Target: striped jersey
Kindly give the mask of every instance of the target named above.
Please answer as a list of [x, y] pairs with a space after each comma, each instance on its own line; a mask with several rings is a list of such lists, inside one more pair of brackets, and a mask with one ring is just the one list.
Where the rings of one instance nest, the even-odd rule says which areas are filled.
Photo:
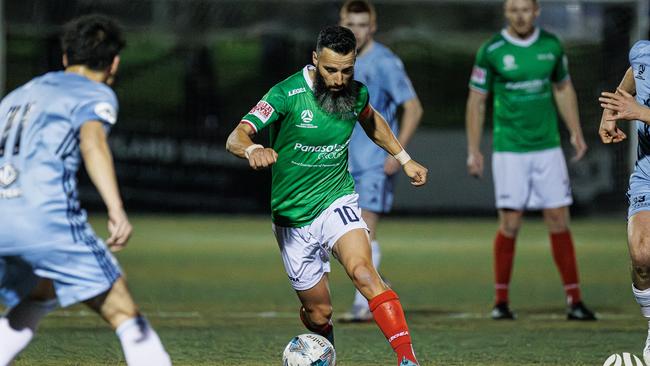
[[13, 246], [31, 246], [48, 245], [66, 241], [80, 241], [86, 228], [86, 212], [81, 209], [78, 197], [76, 175], [82, 161], [79, 149], [79, 134], [81, 126], [88, 121], [102, 121], [107, 131], [116, 121], [118, 103], [114, 92], [106, 85], [77, 74], [60, 71], [48, 73], [34, 79], [10, 93], [0, 103], [0, 253], [11, 250]]

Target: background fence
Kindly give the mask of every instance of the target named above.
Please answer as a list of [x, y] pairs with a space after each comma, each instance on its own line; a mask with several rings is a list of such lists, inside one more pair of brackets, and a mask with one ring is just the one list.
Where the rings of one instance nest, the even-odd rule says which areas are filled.
[[[339, 1], [111, 0], [4, 0], [5, 62], [4, 66], [5, 92], [44, 72], [61, 68], [58, 40], [60, 25], [74, 16], [98, 11], [118, 18], [126, 28], [128, 45], [123, 53], [120, 73], [115, 89], [120, 100], [120, 117], [111, 139], [123, 193], [128, 209], [241, 212], [267, 212], [270, 192], [270, 172], [252, 172], [245, 162], [231, 157], [224, 149], [225, 138], [242, 116], [274, 84], [309, 62], [317, 33], [322, 26], [338, 22]], [[398, 183], [396, 211], [442, 213], [493, 212], [493, 199], [490, 175], [478, 182], [465, 174], [464, 112], [468, 78], [476, 51], [481, 43], [503, 26], [502, 1], [393, 1], [375, 1], [378, 14], [377, 39], [392, 48], [403, 60], [425, 109], [422, 127], [409, 150], [429, 166], [433, 184], [414, 193], [403, 180]], [[647, 38], [648, 3], [644, 1], [541, 1], [540, 25], [561, 37], [569, 57], [572, 77], [578, 93], [582, 123], [590, 150], [584, 161], [570, 166], [578, 212], [624, 210], [630, 160], [629, 145], [601, 146], [596, 135], [600, 113], [597, 97], [601, 91], [614, 89], [628, 66], [627, 56], [632, 40]], [[90, 207], [101, 205], [87, 179], [82, 178], [82, 200]], [[484, 152], [488, 152], [491, 121], [487, 120]]]

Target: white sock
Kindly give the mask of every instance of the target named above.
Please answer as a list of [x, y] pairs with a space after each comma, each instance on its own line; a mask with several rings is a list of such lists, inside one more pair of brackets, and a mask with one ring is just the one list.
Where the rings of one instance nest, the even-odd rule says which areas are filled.
[[[371, 243], [372, 259], [374, 267], [378, 270], [380, 265], [381, 257], [381, 252], [379, 244], [377, 240], [373, 240]], [[356, 289], [353, 303], [353, 307], [358, 309], [359, 308], [368, 308], [368, 300]]]
[[9, 365], [16, 356], [29, 344], [33, 337], [40, 321], [43, 317], [56, 308], [57, 304], [56, 300], [41, 302], [37, 301], [23, 300], [21, 303], [10, 309], [4, 317], [0, 318], [0, 366], [4, 366]]
[[646, 318], [650, 318], [650, 289], [643, 290], [639, 290], [632, 284], [632, 290], [635, 298], [637, 302], [640, 306], [642, 315]]
[[161, 366], [168, 366], [172, 364], [169, 356], [161, 343], [157, 334], [144, 317], [136, 317], [125, 321], [117, 328], [116, 333], [120, 340], [125, 357], [127, 365], [132, 366], [146, 366], [150, 365]]

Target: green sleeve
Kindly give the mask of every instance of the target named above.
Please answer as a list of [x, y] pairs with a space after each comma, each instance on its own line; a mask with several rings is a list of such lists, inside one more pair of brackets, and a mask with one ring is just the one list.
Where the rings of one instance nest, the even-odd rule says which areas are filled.
[[472, 71], [469, 84], [470, 88], [486, 93], [490, 92], [492, 88], [493, 75], [494, 73], [487, 56], [487, 48], [488, 44], [486, 43], [478, 50]]
[[279, 120], [283, 116], [285, 115], [286, 107], [286, 94], [279, 86], [274, 86], [264, 96], [242, 119], [241, 122], [250, 124], [255, 130], [257, 132]]
[[353, 81], [359, 84], [360, 88], [355, 107], [355, 113], [358, 115], [362, 113], [365, 110], [369, 103], [369, 95], [367, 87], [364, 84], [357, 81]]
[[560, 82], [564, 80], [569, 77], [568, 63], [568, 59], [563, 49], [562, 45], [558, 42], [558, 46], [559, 50], [558, 54], [556, 58], [556, 63], [555, 67], [551, 76], [551, 80], [554, 82]]

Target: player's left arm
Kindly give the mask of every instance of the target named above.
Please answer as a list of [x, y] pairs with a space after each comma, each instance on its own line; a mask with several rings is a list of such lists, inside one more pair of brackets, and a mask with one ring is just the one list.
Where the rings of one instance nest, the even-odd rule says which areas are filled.
[[79, 136], [81, 153], [88, 175], [98, 191], [107, 208], [109, 218], [108, 227], [110, 236], [105, 243], [114, 251], [120, 250], [127, 244], [132, 232], [132, 227], [125, 212], [119, 190], [112, 155], [107, 140], [107, 136], [103, 121], [88, 121], [81, 126]]
[[623, 89], [619, 88], [615, 93], [606, 92], [602, 92], [599, 100], [603, 108], [614, 112], [611, 116], [605, 117], [606, 121], [614, 122], [618, 120], [625, 120], [629, 121], [634, 120], [638, 120], [650, 125], [650, 108], [640, 104], [636, 100], [634, 96]]
[[359, 116], [358, 120], [369, 138], [375, 143], [395, 158], [401, 165], [406, 175], [411, 179], [411, 183], [415, 186], [423, 186], [426, 182], [428, 169], [418, 163], [409, 156], [398, 139], [393, 133], [385, 119], [369, 104], [367, 105]]
[[[423, 113], [423, 108], [418, 97], [417, 96], [401, 104], [402, 110], [399, 132], [397, 138], [400, 143], [405, 148], [411, 140], [420, 123]], [[385, 164], [384, 170], [387, 175], [393, 175], [399, 170], [400, 166], [399, 162], [395, 159], [389, 157]]]
[[564, 80], [553, 84], [553, 95], [560, 115], [570, 133], [571, 138], [570, 140], [575, 150], [575, 154], [571, 161], [578, 161], [584, 156], [587, 150], [587, 145], [585, 141], [580, 123], [578, 108], [577, 97], [574, 87], [570, 78], [568, 77]]

